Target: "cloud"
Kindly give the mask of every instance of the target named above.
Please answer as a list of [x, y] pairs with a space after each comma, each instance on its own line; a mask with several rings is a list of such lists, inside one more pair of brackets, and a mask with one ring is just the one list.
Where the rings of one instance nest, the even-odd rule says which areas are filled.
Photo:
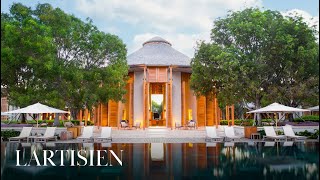
[[262, 3], [261, 0], [214, 0], [216, 1], [208, 0], [188, 0], [190, 1], [180, 0], [173, 1], [171, 0], [157, 0], [153, 1], [147, 0], [133, 0], [124, 2], [116, 0], [100, 1], [102, 0], [78, 0], [76, 6], [77, 10], [88, 16], [108, 20], [115, 20], [124, 22], [135, 25], [144, 25], [145, 28], [149, 28], [163, 32], [172, 32], [187, 28], [191, 28], [199, 31], [211, 28], [213, 20], [218, 17], [225, 15], [225, 12], [229, 10], [238, 10], [242, 8], [256, 6], [261, 7]]
[[319, 31], [319, 16], [313, 16], [307, 12], [302, 10], [297, 9], [293, 9], [285, 12], [281, 12], [282, 15], [285, 16], [293, 17], [296, 16], [301, 16], [307, 25], [311, 27], [315, 26], [318, 31]]
[[133, 0], [124, 2], [116, 0], [100, 1], [102, 0], [78, 0], [76, 6], [77, 10], [81, 12], [85, 15], [99, 20], [110, 21], [115, 21], [128, 24], [128, 27], [140, 27], [138, 33], [134, 35], [131, 42], [128, 43], [129, 54], [137, 50], [142, 47], [142, 43], [150, 39], [155, 36], [159, 36], [171, 42], [174, 48], [193, 58], [193, 55], [197, 40], [210, 40], [210, 30], [213, 26], [213, 21], [217, 18], [226, 15], [227, 10], [238, 10], [249, 7], [262, 7], [262, 0], [214, 0], [191, 0], [187, 1], [183, 0], [157, 0], [153, 1], [147, 0]]
[[288, 11], [280, 13], [284, 16], [294, 17], [297, 16], [301, 16], [306, 24], [310, 27], [315, 28], [316, 30], [315, 34], [316, 40], [319, 44], [319, 15], [317, 16], [313, 16], [307, 12], [302, 10], [297, 9], [293, 9]]

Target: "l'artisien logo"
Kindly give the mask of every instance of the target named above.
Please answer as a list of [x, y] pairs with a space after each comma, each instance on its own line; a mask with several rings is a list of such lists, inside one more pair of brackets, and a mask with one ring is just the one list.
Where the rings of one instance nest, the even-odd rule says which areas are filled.
[[[39, 166], [79, 166], [113, 166], [112, 159], [116, 160], [117, 164], [113, 164], [122, 166], [123, 164], [122, 160], [123, 150], [120, 150], [120, 157], [112, 150], [86, 150], [82, 149], [80, 150], [46, 150], [38, 151], [34, 150], [30, 155], [30, 159], [24, 160], [20, 160], [21, 156], [20, 150], [16, 150], [16, 166], [34, 166], [32, 165]], [[109, 159], [107, 157], [109, 153]]]

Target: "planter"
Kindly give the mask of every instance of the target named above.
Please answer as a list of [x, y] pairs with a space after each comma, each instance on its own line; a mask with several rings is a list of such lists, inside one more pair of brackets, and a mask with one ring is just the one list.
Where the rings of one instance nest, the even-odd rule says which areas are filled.
[[255, 126], [244, 126], [244, 132], [245, 138], [250, 138], [252, 133], [257, 133], [257, 127]]

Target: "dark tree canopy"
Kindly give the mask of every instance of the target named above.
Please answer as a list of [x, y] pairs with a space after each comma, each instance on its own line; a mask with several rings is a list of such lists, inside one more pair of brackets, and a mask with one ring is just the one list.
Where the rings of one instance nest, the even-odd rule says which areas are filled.
[[69, 107], [73, 113], [73, 117], [80, 109], [88, 108], [90, 111], [93, 106], [100, 102], [108, 102], [108, 100], [120, 101], [125, 93], [125, 87], [128, 70], [126, 59], [126, 46], [117, 36], [105, 33], [97, 29], [90, 19], [85, 22], [74, 16], [67, 14], [58, 8], [54, 8], [49, 4], [38, 4], [36, 8], [32, 9], [19, 3], [15, 3], [11, 6], [9, 14], [1, 13], [1, 78], [2, 94], [7, 96], [12, 104], [21, 107], [37, 102], [42, 102], [60, 108]]
[[257, 108], [261, 108], [261, 103], [270, 103], [277, 101], [291, 106], [304, 105], [313, 105], [318, 103], [319, 98], [318, 94], [319, 88], [318, 82], [319, 78], [319, 62], [318, 49], [319, 45], [316, 42], [315, 29], [308, 27], [301, 17], [284, 17], [277, 11], [262, 11], [258, 9], [250, 8], [242, 11], [232, 12], [225, 18], [215, 20], [213, 28], [211, 32], [211, 43], [200, 43], [196, 50], [195, 56], [192, 62], [193, 73], [191, 79], [191, 85], [197, 95], [207, 95], [210, 93], [217, 93], [219, 101], [225, 102], [225, 104], [236, 103], [241, 101], [254, 102]]

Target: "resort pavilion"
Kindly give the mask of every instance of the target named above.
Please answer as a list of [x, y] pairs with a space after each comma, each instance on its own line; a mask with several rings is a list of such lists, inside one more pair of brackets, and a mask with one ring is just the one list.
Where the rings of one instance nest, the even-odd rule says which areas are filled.
[[[194, 96], [193, 92], [190, 88], [190, 78], [192, 71], [190, 64], [191, 59], [187, 56], [178, 51], [173, 48], [171, 43], [160, 37], [155, 37], [143, 43], [142, 48], [131, 54], [126, 58], [129, 66], [129, 78], [126, 87], [127, 92], [124, 97], [125, 103], [110, 101], [105, 104], [100, 104], [95, 108], [91, 119], [87, 110], [80, 112], [78, 118], [85, 121], [89, 120], [93, 121], [96, 126], [104, 126], [119, 127], [121, 119], [128, 121], [130, 126], [134, 125], [139, 121], [142, 128], [147, 128], [153, 126], [160, 126], [170, 128], [174, 128], [176, 124], [185, 125], [191, 120], [195, 121], [197, 127], [219, 125], [222, 113], [218, 106], [217, 98], [210, 99], [205, 97], [198, 97]], [[226, 106], [226, 120], [231, 119], [230, 124], [234, 125], [234, 106]]]

